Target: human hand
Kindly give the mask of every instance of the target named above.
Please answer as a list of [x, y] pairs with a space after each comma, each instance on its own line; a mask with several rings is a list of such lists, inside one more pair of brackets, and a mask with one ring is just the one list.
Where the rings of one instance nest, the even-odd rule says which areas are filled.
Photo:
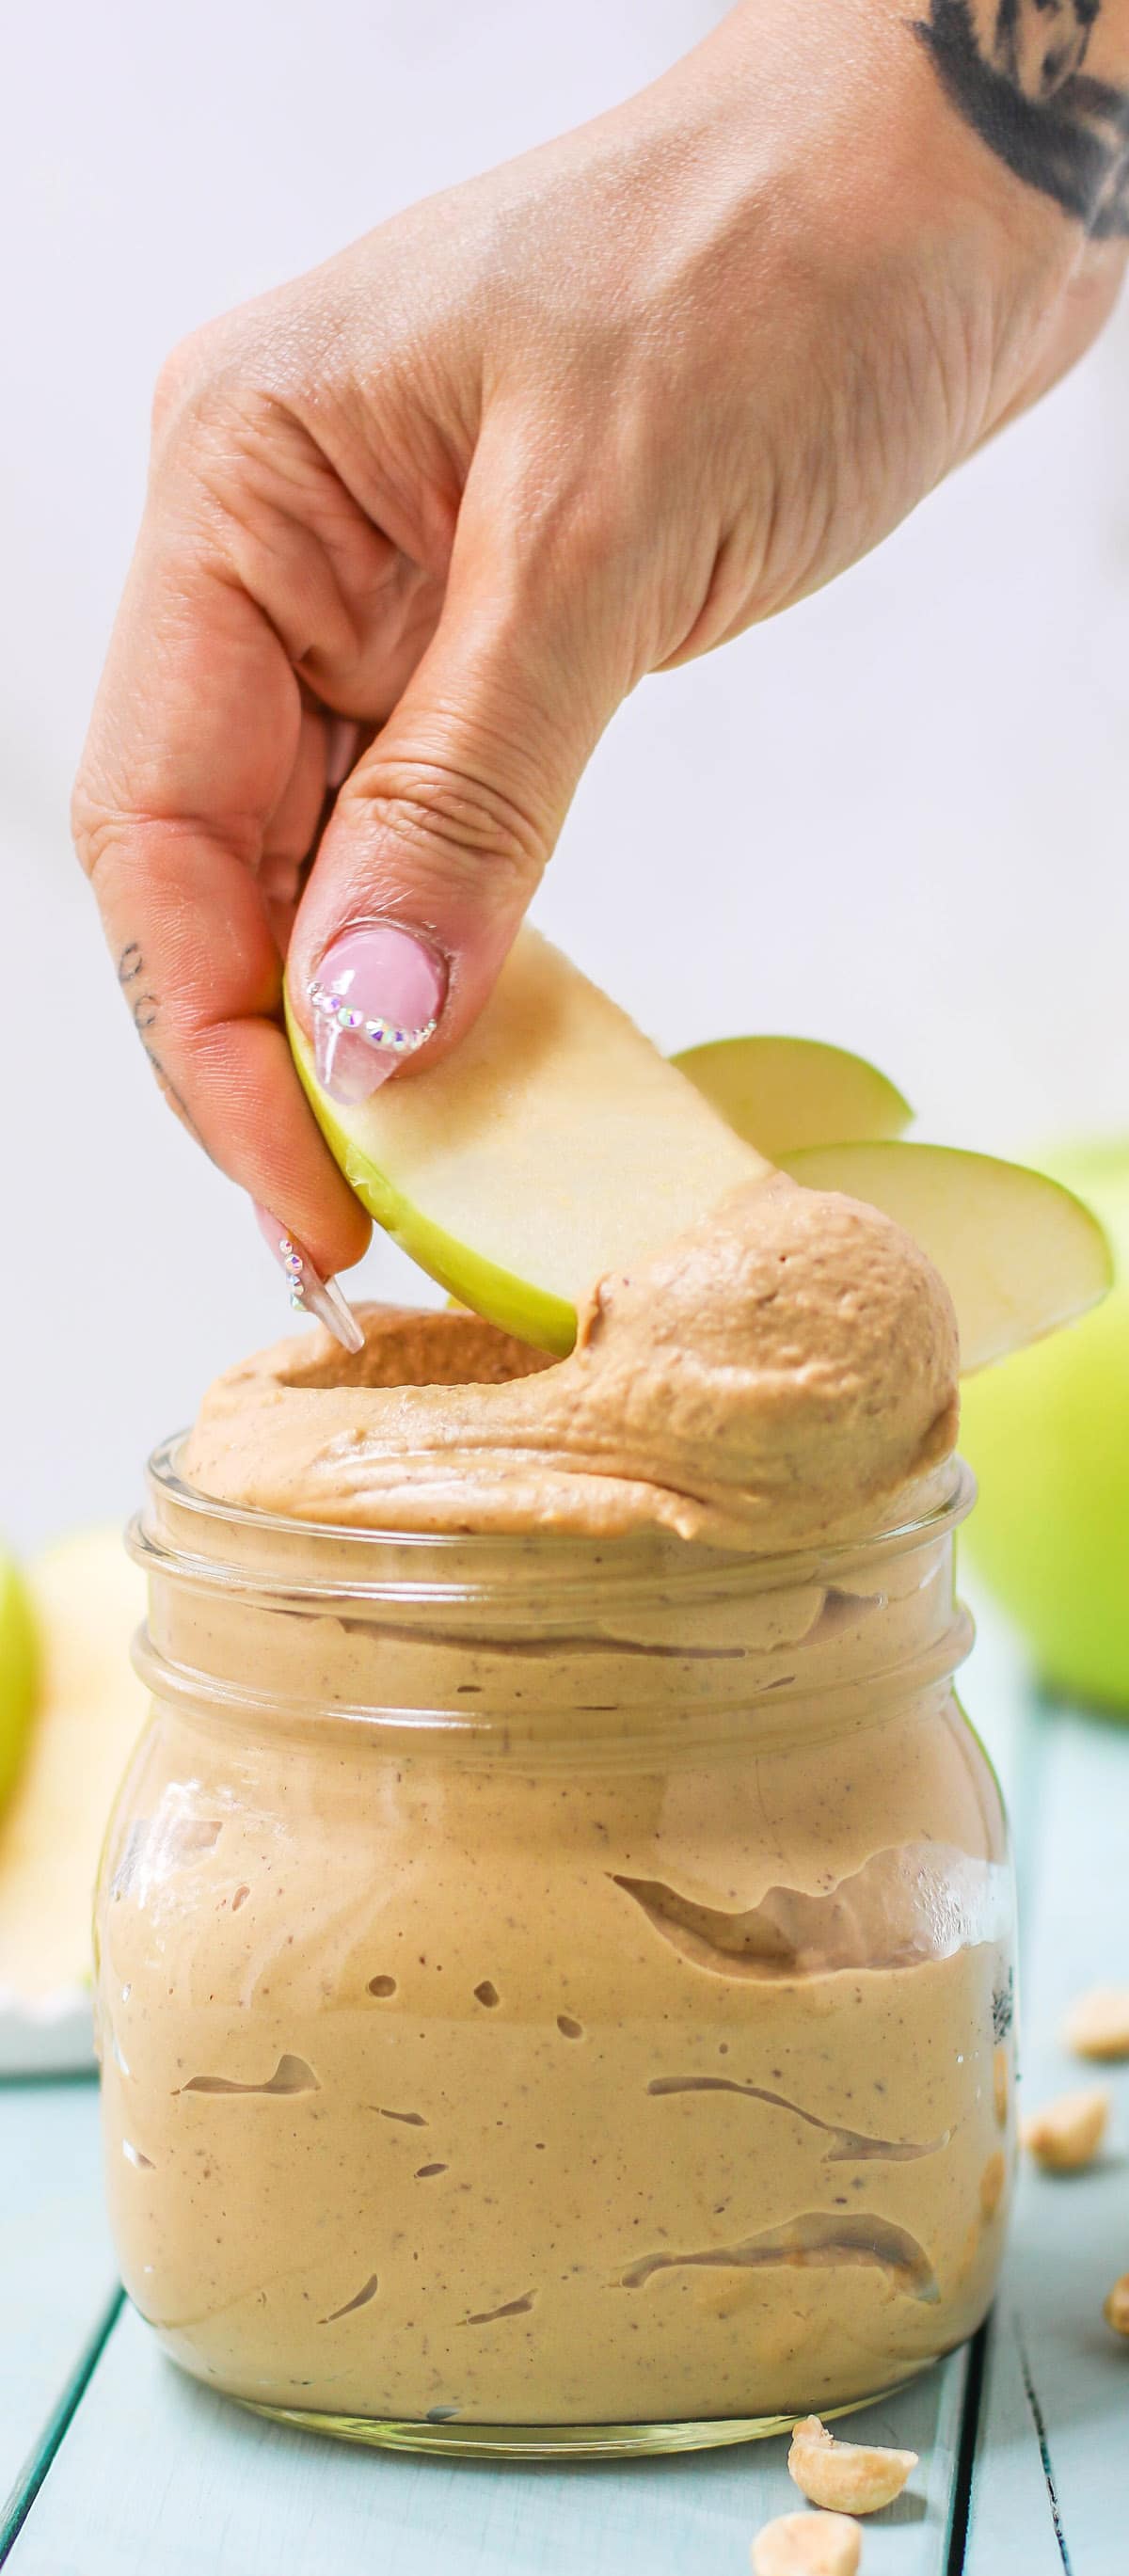
[[[586, 128], [397, 218], [310, 275], [204, 329], [173, 354], [158, 394], [149, 499], [75, 793], [75, 832], [136, 1022], [163, 1088], [219, 1164], [298, 1239], [307, 1288], [362, 1253], [369, 1224], [328, 1155], [296, 1081], [281, 1021], [282, 971], [333, 1087], [354, 1098], [451, 1047], [482, 1006], [554, 844], [574, 786], [607, 720], [641, 676], [700, 654], [821, 585], [879, 540], [945, 472], [1054, 378], [1091, 338], [1117, 292], [1124, 244], [1092, 240], [1054, 189], [989, 142], [937, 49], [957, 0], [935, 0], [929, 39], [888, 0], [750, 0], [660, 83]], [[343, 1009], [383, 1032], [340, 1030]]]

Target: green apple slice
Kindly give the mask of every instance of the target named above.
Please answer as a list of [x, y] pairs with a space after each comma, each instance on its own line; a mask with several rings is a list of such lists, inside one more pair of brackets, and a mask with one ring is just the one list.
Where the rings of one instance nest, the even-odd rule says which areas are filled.
[[28, 1586], [43, 1657], [38, 1709], [25, 1760], [0, 1824], [0, 1992], [33, 2000], [89, 1978], [91, 1964], [91, 1895], [109, 1808], [126, 1760], [144, 1721], [148, 1698], [130, 1663], [130, 1639], [144, 1613], [145, 1581], [126, 1556], [120, 1530], [99, 1527], [59, 1541], [28, 1565]]
[[1129, 1136], [1055, 1151], [1049, 1165], [1056, 1176], [1082, 1192], [1110, 1231], [1118, 1272], [1110, 1298], [1075, 1330], [1033, 1349], [1006, 1370], [987, 1373], [968, 1389], [961, 1424], [961, 1448], [979, 1479], [979, 1500], [962, 1545], [1033, 1651], [1041, 1676], [1061, 1695], [1129, 1716], [1129, 1620], [1126, 1616], [1129, 1518]]
[[22, 1766], [36, 1711], [38, 1692], [40, 1656], [34, 1613], [25, 1582], [12, 1556], [0, 1549], [0, 1805], [7, 1799]]
[[297, 1068], [331, 1152], [370, 1214], [452, 1297], [512, 1334], [555, 1355], [566, 1355], [575, 1341], [577, 1301], [604, 1272], [637, 1264], [705, 1214], [728, 1192], [771, 1168], [602, 991], [529, 926], [521, 931], [482, 1015], [451, 1057], [408, 1080], [390, 1082], [359, 1106], [341, 1106], [317, 1082], [310, 1046], [289, 1014], [290, 1037]]
[[973, 1373], [1074, 1320], [1099, 1301], [1113, 1281], [1110, 1246], [1096, 1216], [1070, 1190], [1034, 1169], [971, 1152], [915, 1142], [879, 1141], [815, 1146], [781, 1157], [782, 1167], [806, 1187], [837, 1191], [876, 1206], [899, 1223], [922, 1247], [948, 1286], [957, 1313], [963, 1374]]
[[850, 1139], [879, 1140], [899, 1137], [912, 1120], [912, 1110], [892, 1082], [864, 1058], [829, 1044], [788, 1037], [752, 1036], [713, 1041], [678, 1052], [672, 1060], [740, 1136], [774, 1161], [800, 1149]]

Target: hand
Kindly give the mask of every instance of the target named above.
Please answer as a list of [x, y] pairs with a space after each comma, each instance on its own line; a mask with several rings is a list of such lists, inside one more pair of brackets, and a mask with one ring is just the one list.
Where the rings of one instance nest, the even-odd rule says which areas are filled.
[[[197, 333], [169, 361], [158, 394], [149, 499], [76, 790], [76, 834], [134, 1016], [162, 1087], [216, 1160], [286, 1227], [323, 1275], [360, 1257], [368, 1223], [330, 1159], [298, 1088], [281, 1023], [282, 968], [333, 1087], [354, 1098], [451, 1047], [481, 1007], [549, 857], [578, 777], [611, 713], [642, 676], [703, 652], [824, 583], [879, 540], [951, 466], [1052, 380], [1092, 336], [1116, 295], [1125, 244], [1088, 242], [1081, 224], [984, 141], [897, 0], [755, 0], [651, 90], [564, 140], [402, 215], [309, 276]], [[367, 1025], [341, 1031], [342, 1005]]]

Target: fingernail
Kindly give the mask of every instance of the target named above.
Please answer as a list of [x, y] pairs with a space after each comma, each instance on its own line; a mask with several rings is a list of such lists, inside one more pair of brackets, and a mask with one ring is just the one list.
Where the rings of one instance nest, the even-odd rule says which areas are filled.
[[297, 1311], [310, 1313], [322, 1323], [342, 1348], [355, 1355], [364, 1349], [364, 1336], [335, 1279], [323, 1280], [305, 1249], [269, 1211], [256, 1203], [254, 1212], [262, 1234], [283, 1271], [289, 1287], [291, 1306]]
[[346, 930], [327, 951], [308, 990], [313, 1022], [316, 1072], [323, 1087], [335, 1100], [347, 1105], [367, 1098], [434, 1034], [446, 989], [446, 970], [436, 953], [415, 935], [393, 923], [371, 921]]

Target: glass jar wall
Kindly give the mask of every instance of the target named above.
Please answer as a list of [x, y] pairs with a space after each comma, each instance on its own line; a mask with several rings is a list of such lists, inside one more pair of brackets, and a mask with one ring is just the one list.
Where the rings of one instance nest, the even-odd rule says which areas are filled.
[[664, 1540], [424, 1539], [331, 1531], [223, 1508], [187, 1490], [167, 1452], [156, 1457], [134, 1547], [150, 1572], [150, 1619], [140, 1650], [154, 1705], [109, 1832], [98, 1902], [98, 1994], [111, 2214], [127, 2289], [174, 2359], [219, 2390], [356, 2437], [453, 2449], [632, 2449], [739, 2438], [809, 2409], [827, 2415], [904, 2380], [972, 2331], [989, 2303], [1002, 2247], [1012, 2147], [1012, 1899], [995, 1777], [951, 1690], [970, 1632], [953, 1594], [953, 1533], [971, 1498], [961, 1472], [942, 1511], [866, 1546], [768, 1562]]

